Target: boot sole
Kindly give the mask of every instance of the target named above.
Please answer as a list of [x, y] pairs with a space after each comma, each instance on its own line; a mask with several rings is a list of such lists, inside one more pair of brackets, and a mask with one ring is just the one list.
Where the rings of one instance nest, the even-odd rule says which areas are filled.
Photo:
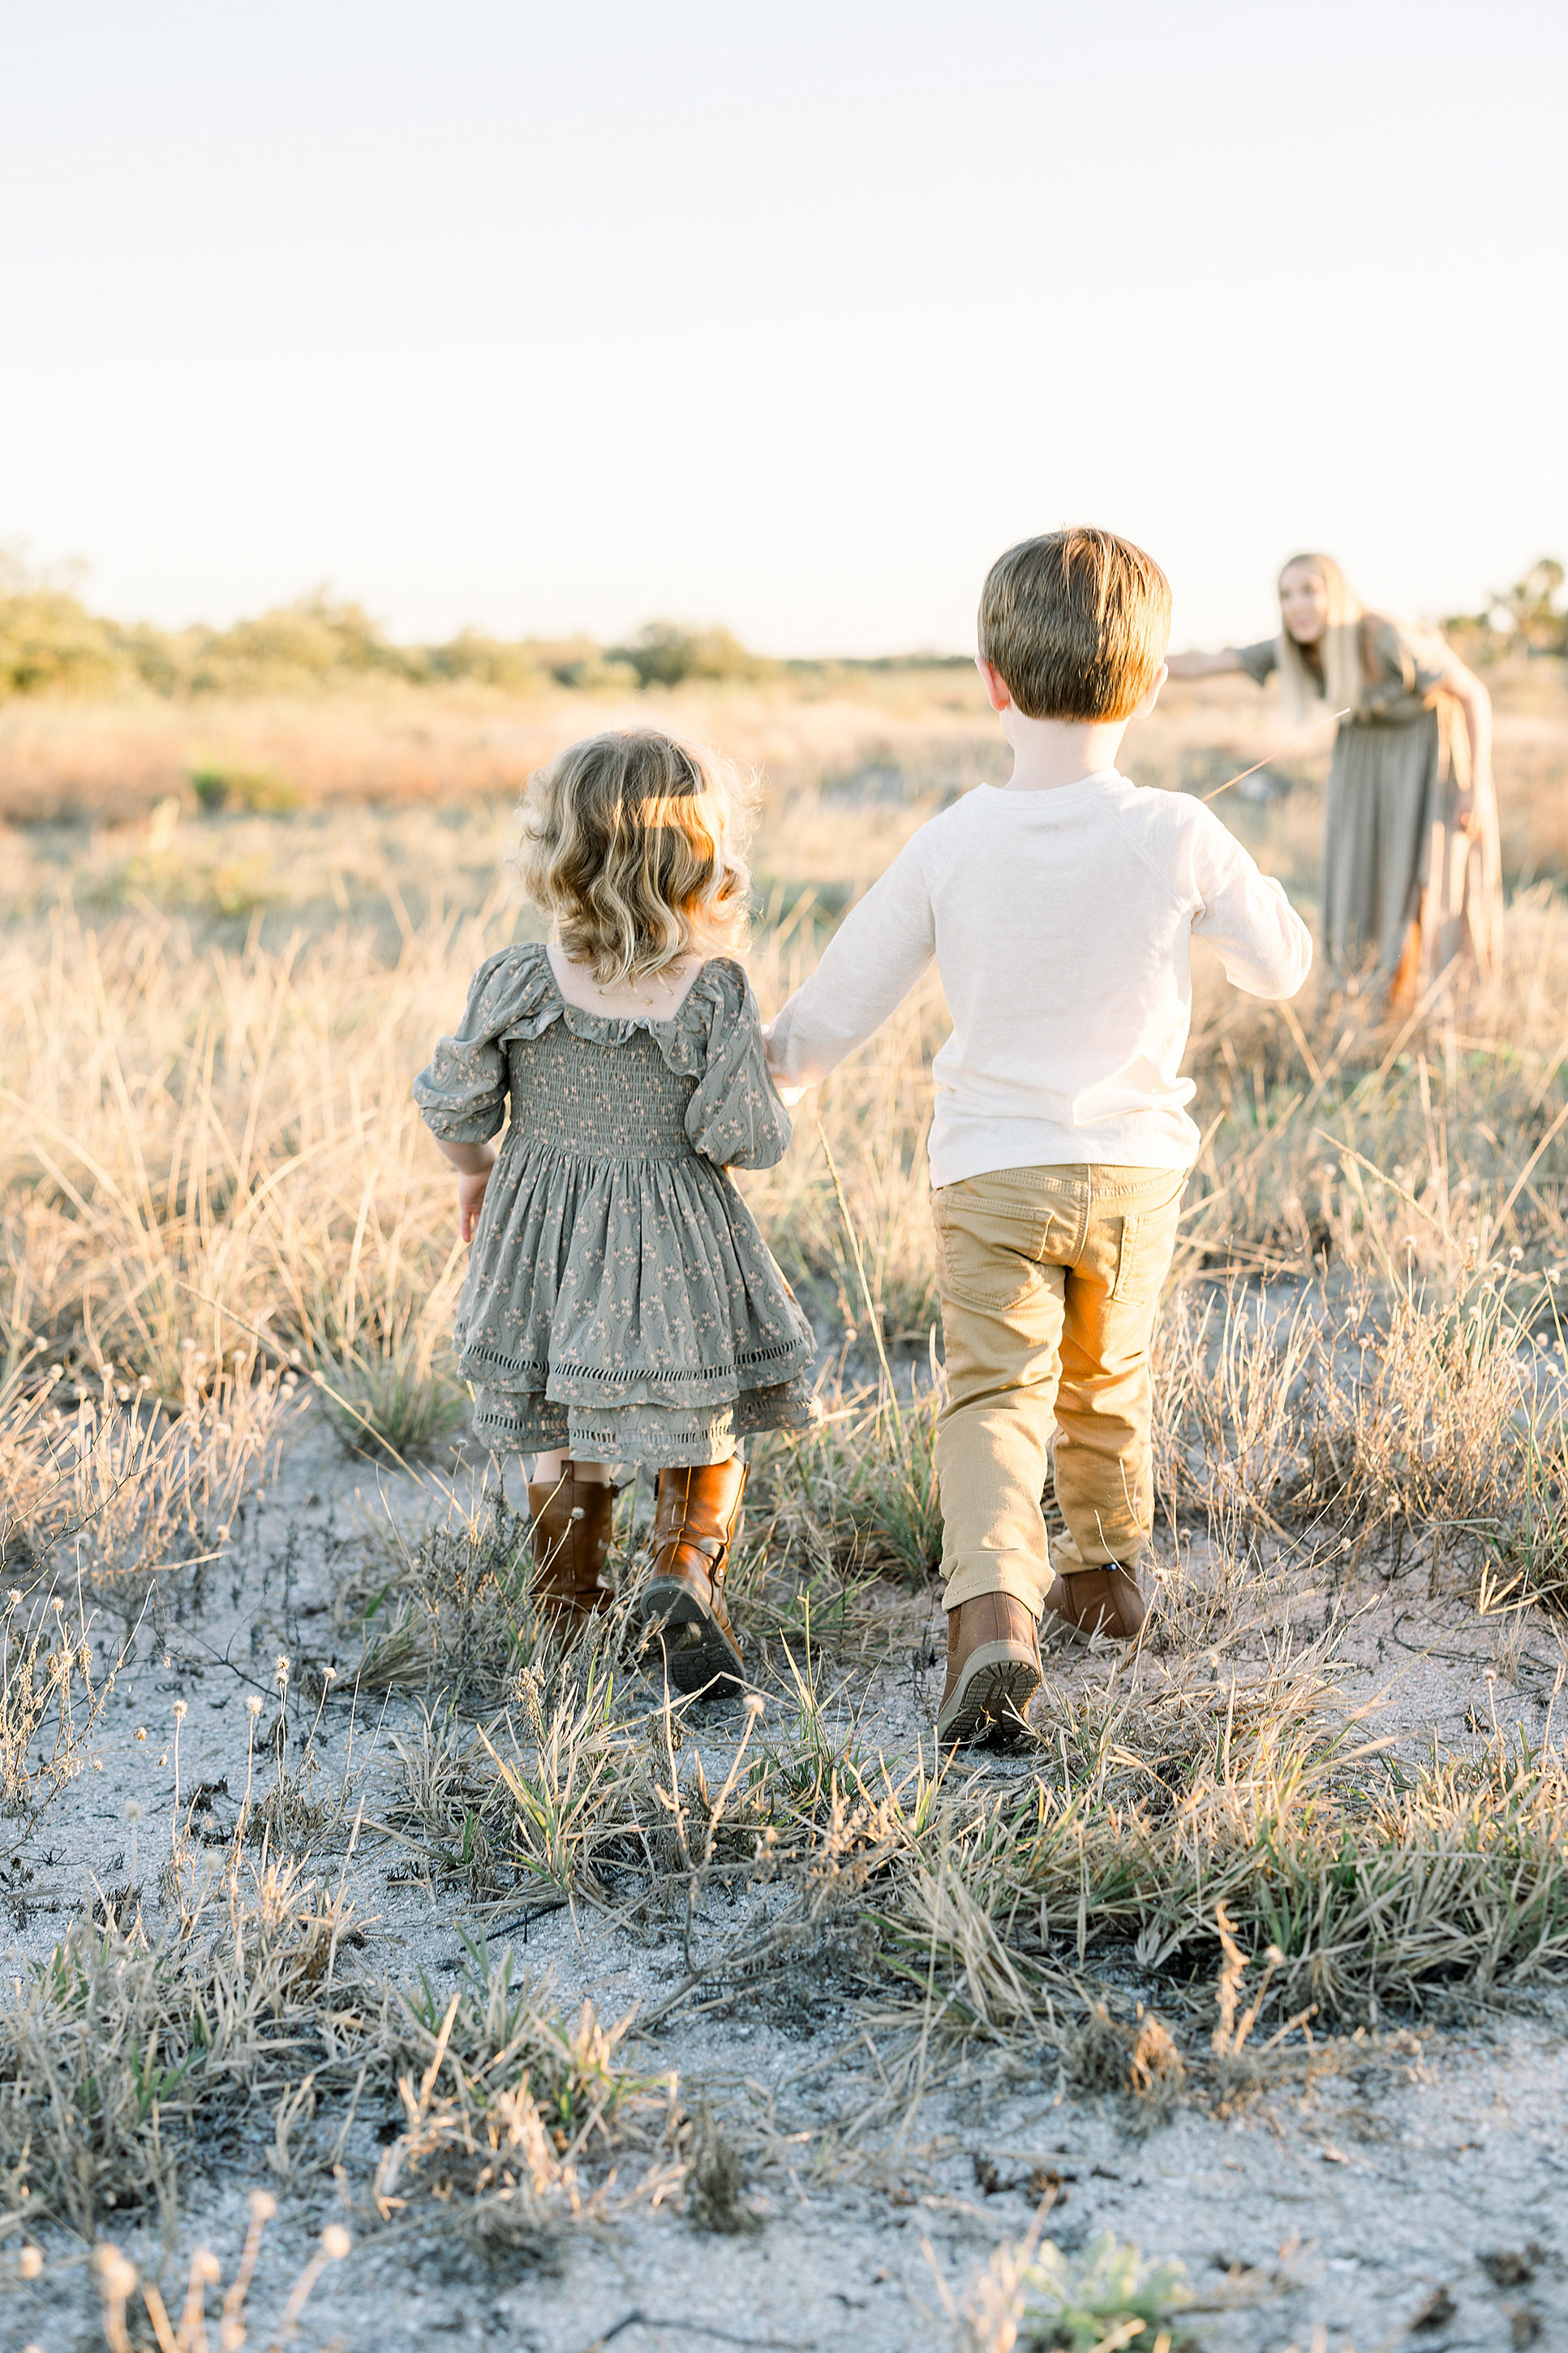
[[712, 1617], [685, 1585], [675, 1578], [653, 1578], [643, 1596], [643, 1623], [651, 1634], [659, 1638], [671, 1683], [684, 1694], [710, 1693], [713, 1696], [731, 1696], [743, 1688], [743, 1679], [735, 1651]]
[[966, 1662], [957, 1691], [937, 1716], [936, 1730], [940, 1742], [984, 1740], [988, 1746], [1014, 1746], [1027, 1736], [1026, 1710], [1043, 1683], [1040, 1669], [1033, 1657], [1007, 1643], [982, 1644]]

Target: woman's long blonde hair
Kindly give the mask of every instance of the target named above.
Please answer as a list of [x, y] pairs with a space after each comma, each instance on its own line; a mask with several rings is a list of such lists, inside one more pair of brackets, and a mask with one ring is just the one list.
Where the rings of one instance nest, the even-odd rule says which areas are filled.
[[587, 965], [601, 988], [658, 974], [689, 955], [741, 950], [749, 933], [750, 874], [743, 846], [755, 796], [730, 766], [705, 751], [651, 730], [606, 733], [569, 746], [530, 779], [519, 808], [522, 839], [514, 861], [524, 896], [553, 918], [566, 955]]
[[1321, 678], [1282, 621], [1276, 650], [1285, 717], [1298, 726], [1309, 723], [1324, 711], [1354, 712], [1361, 707], [1364, 686], [1362, 627], [1364, 609], [1336, 561], [1320, 552], [1293, 554], [1279, 573], [1298, 565], [1313, 568], [1323, 580], [1327, 595], [1328, 622], [1319, 647], [1321, 662]]

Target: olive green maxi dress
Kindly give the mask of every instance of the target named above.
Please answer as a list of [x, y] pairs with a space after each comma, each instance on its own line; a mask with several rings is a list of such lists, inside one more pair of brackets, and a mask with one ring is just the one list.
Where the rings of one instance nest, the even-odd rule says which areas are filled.
[[668, 1466], [725, 1461], [746, 1432], [809, 1427], [816, 1412], [810, 1382], [815, 1337], [726, 1169], [773, 1166], [787, 1150], [792, 1125], [766, 1070], [757, 1005], [741, 966], [723, 957], [708, 961], [670, 1019], [596, 1016], [563, 999], [542, 946], [525, 944], [491, 956], [474, 976], [463, 1021], [413, 1083], [420, 1112], [436, 1136], [476, 1143], [508, 1130], [486, 1191], [455, 1323], [459, 1367], [473, 1388], [475, 1436], [496, 1448], [530, 1453], [567, 1444], [577, 1458]]
[[[1321, 969], [1324, 985], [1366, 991], [1420, 997], [1459, 958], [1485, 976], [1500, 948], [1500, 862], [1495, 800], [1488, 782], [1477, 796], [1474, 829], [1467, 835], [1455, 825], [1456, 799], [1469, 787], [1469, 748], [1462, 708], [1445, 684], [1451, 659], [1440, 638], [1415, 633], [1381, 617], [1366, 616], [1362, 624], [1364, 684], [1361, 707], [1338, 728], [1326, 792], [1321, 872]], [[1261, 685], [1279, 664], [1276, 639], [1237, 649], [1243, 669]]]

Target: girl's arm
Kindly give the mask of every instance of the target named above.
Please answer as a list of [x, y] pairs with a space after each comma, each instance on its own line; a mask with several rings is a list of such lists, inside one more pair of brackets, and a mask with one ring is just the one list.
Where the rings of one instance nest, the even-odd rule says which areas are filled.
[[1195, 678], [1242, 671], [1244, 668], [1237, 649], [1226, 649], [1215, 653], [1194, 652], [1166, 655], [1166, 664], [1170, 676], [1176, 679]]
[[470, 1243], [497, 1155], [490, 1144], [453, 1141], [438, 1137], [435, 1139], [443, 1155], [459, 1172], [458, 1206], [461, 1240], [466, 1244]]
[[1469, 834], [1475, 828], [1478, 799], [1489, 794], [1491, 787], [1492, 708], [1489, 690], [1472, 672], [1457, 660], [1452, 660], [1443, 681], [1464, 710], [1469, 748], [1470, 789], [1456, 797], [1455, 820], [1460, 831]]

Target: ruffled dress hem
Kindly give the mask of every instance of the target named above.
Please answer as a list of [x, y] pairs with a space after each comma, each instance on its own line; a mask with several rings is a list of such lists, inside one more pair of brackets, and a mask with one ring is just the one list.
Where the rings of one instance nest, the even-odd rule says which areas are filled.
[[805, 1377], [746, 1391], [731, 1400], [701, 1408], [664, 1407], [651, 1403], [618, 1406], [606, 1411], [565, 1403], [540, 1393], [476, 1387], [472, 1427], [475, 1439], [495, 1450], [530, 1453], [567, 1447], [577, 1459], [665, 1466], [710, 1464], [729, 1460], [737, 1440], [772, 1430], [805, 1431], [821, 1421], [821, 1407]]

